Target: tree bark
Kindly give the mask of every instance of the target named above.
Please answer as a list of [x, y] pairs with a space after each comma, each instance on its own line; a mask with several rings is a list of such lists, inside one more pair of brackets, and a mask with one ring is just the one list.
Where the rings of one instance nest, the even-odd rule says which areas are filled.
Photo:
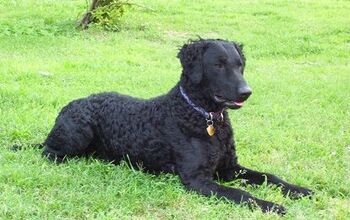
[[92, 0], [92, 2], [89, 9], [84, 15], [82, 19], [78, 22], [77, 27], [79, 27], [83, 29], [87, 29], [89, 24], [91, 23], [92, 19], [92, 11], [96, 9], [98, 6], [100, 2], [100, 0]]

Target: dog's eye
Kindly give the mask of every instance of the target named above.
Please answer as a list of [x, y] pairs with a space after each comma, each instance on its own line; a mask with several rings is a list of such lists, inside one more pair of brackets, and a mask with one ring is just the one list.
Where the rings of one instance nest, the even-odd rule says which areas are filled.
[[220, 69], [224, 67], [224, 65], [220, 63], [215, 64], [215, 67], [220, 68]]

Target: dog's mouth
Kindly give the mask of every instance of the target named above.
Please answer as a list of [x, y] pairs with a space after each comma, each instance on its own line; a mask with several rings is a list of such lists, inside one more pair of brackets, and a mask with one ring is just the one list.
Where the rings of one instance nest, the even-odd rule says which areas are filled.
[[223, 97], [218, 95], [214, 95], [214, 99], [217, 103], [221, 103], [225, 105], [225, 106], [233, 109], [237, 109], [242, 107], [244, 103], [244, 100], [238, 100], [234, 101], [226, 99]]

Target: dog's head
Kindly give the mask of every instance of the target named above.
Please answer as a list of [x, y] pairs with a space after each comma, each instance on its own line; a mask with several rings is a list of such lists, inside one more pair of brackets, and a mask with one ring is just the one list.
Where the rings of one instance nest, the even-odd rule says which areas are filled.
[[233, 42], [222, 40], [205, 40], [201, 39], [196, 41], [192, 41], [182, 47], [178, 55], [184, 70], [183, 75], [184, 80], [188, 81], [192, 86], [196, 86], [206, 92], [211, 97], [212, 101], [229, 108], [236, 109], [241, 107], [246, 99], [251, 95], [252, 91], [243, 77], [243, 74], [245, 66], [245, 58], [242, 51], [242, 45]]

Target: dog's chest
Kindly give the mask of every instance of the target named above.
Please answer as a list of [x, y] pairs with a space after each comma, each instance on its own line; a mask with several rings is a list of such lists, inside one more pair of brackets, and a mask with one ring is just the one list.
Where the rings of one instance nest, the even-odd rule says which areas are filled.
[[214, 171], [221, 163], [225, 162], [222, 160], [225, 160], [227, 157], [228, 152], [229, 154], [229, 146], [226, 141], [224, 141], [217, 135], [210, 137], [206, 147], [207, 155], [207, 162], [211, 167]]

